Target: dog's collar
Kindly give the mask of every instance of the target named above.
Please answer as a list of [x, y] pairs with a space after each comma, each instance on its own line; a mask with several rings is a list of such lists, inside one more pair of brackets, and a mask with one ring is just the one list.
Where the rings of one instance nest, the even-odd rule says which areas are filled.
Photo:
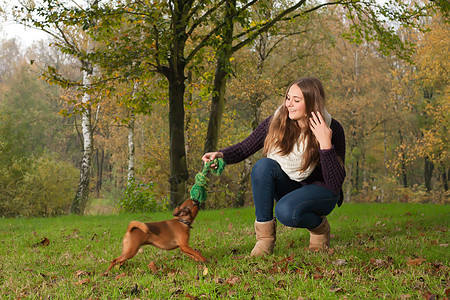
[[180, 218], [178, 218], [178, 222], [179, 220], [180, 222], [185, 224], [189, 226], [189, 228], [192, 228], [191, 224], [193, 223], [187, 221]]

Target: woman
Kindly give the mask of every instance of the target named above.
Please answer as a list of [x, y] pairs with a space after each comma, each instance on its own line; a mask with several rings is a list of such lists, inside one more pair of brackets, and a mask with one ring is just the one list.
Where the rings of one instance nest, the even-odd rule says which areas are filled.
[[[202, 161], [208, 162], [216, 158], [223, 158], [227, 164], [237, 163], [252, 155], [263, 147], [265, 156], [254, 165], [251, 175], [252, 189], [256, 215], [255, 228], [257, 242], [251, 253], [252, 256], [271, 254], [275, 245], [276, 235], [276, 219], [286, 226], [309, 229], [310, 241], [309, 249], [314, 252], [330, 246], [330, 227], [326, 217], [336, 206], [342, 204], [342, 185], [346, 175], [344, 167], [345, 155], [345, 137], [343, 127], [325, 110], [325, 94], [321, 82], [315, 78], [304, 78], [291, 83], [286, 92], [284, 104], [279, 107], [274, 114], [262, 122], [246, 139], [239, 143], [218, 151], [204, 154]], [[274, 201], [278, 201], [275, 207], [275, 220], [273, 216]]]

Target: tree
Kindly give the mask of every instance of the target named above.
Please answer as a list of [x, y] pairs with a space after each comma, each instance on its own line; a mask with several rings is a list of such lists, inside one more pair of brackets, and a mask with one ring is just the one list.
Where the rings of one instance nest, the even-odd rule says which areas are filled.
[[[394, 28], [389, 22], [399, 20], [408, 26], [412, 24], [409, 17], [420, 17], [428, 9], [429, 5], [411, 5], [398, 1], [380, 4], [373, 0], [348, 2], [341, 1], [305, 6], [306, 1], [287, 1], [280, 6], [286, 9], [262, 22], [254, 22], [249, 16], [256, 4], [264, 1], [237, 2], [223, 1], [159, 1], [148, 3], [144, 1], [110, 2], [88, 8], [78, 7], [69, 7], [51, 0], [44, 0], [48, 5], [44, 8], [38, 7], [30, 13], [40, 12], [48, 24], [58, 22], [67, 26], [81, 23], [82, 29], [87, 31], [100, 47], [94, 52], [79, 49], [63, 48], [63, 50], [76, 54], [79, 59], [97, 64], [102, 70], [103, 81], [114, 79], [123, 80], [138, 79], [149, 73], [156, 77], [161, 74], [167, 81], [169, 109], [170, 147], [170, 182], [171, 204], [175, 205], [183, 201], [186, 193], [186, 181], [188, 177], [185, 147], [184, 126], [185, 121], [184, 96], [186, 89], [186, 72], [189, 68], [197, 72], [196, 63], [202, 60], [205, 49], [212, 49], [219, 54], [222, 63], [228, 63], [229, 49], [236, 51], [248, 44], [279, 21], [287, 21], [316, 11], [325, 6], [340, 6], [346, 9], [348, 18], [353, 22], [353, 35], [349, 36], [357, 42], [363, 40], [378, 40], [383, 50], [392, 49], [400, 53], [407, 47], [395, 34]], [[220, 93], [225, 90], [219, 82], [226, 82], [222, 73], [228, 73], [228, 67], [219, 65], [218, 81], [215, 90]], [[238, 20], [241, 28], [231, 39], [220, 40], [231, 31], [234, 20]], [[209, 138], [219, 127], [221, 114], [219, 109], [212, 128]], [[219, 103], [218, 108], [223, 105]]]
[[[71, 212], [77, 214], [83, 214], [88, 200], [92, 164], [93, 142], [93, 127], [91, 111], [96, 102], [93, 93], [95, 89], [95, 81], [94, 66], [88, 56], [94, 51], [95, 47], [94, 43], [86, 36], [84, 31], [90, 27], [85, 25], [80, 32], [79, 25], [70, 20], [70, 14], [58, 16], [55, 12], [60, 4], [51, 0], [47, 0], [38, 5], [33, 5], [18, 7], [15, 13], [19, 15], [20, 21], [26, 24], [30, 24], [50, 34], [55, 40], [55, 44], [62, 52], [70, 55], [79, 60], [80, 68], [82, 75], [81, 81], [66, 78], [55, 66], [48, 66], [46, 71], [43, 75], [48, 82], [58, 84], [64, 88], [75, 87], [79, 93], [81, 101], [77, 106], [78, 111], [81, 115], [81, 135], [83, 155], [80, 164], [80, 179], [78, 184], [78, 188], [72, 201]], [[98, 5], [98, 0], [91, 0], [86, 3], [88, 10]], [[92, 19], [89, 24], [94, 26], [96, 20]], [[79, 54], [82, 52], [88, 54], [83, 57]]]
[[20, 216], [45, 216], [64, 214], [68, 212], [70, 207], [70, 200], [66, 193], [73, 193], [76, 170], [70, 162], [69, 155], [61, 150], [65, 140], [70, 140], [70, 132], [63, 127], [57, 114], [58, 108], [55, 103], [59, 93], [59, 88], [49, 86], [37, 76], [38, 70], [36, 65], [29, 65], [23, 58], [23, 53], [16, 59], [20, 62], [9, 70], [11, 75], [1, 83], [2, 91], [0, 95], [0, 163], [1, 167], [0, 176], [0, 215], [9, 217]]
[[450, 64], [446, 58], [450, 44], [448, 39], [449, 29], [441, 14], [437, 14], [435, 17], [430, 19], [430, 24], [427, 25], [430, 30], [424, 33], [420, 38], [418, 45], [418, 50], [414, 58], [415, 65], [418, 70], [414, 73], [418, 84], [416, 88], [420, 89], [418, 95], [422, 96], [418, 103], [418, 106], [422, 116], [420, 142], [416, 144], [418, 153], [424, 158], [425, 163], [424, 174], [425, 184], [427, 191], [432, 191], [431, 180], [433, 172], [434, 166], [437, 166], [442, 177], [444, 189], [448, 190], [447, 179], [450, 165], [448, 132], [450, 119], [449, 116], [449, 73]]
[[[185, 148], [184, 125], [185, 118], [184, 103], [185, 83], [186, 79], [185, 72], [187, 65], [201, 58], [201, 50], [215, 42], [217, 36], [225, 26], [224, 22], [214, 22], [224, 6], [224, 1], [211, 2], [205, 8], [204, 3], [191, 1], [169, 1], [169, 3], [156, 3], [148, 4], [140, 2], [126, 4], [118, 3], [114, 6], [106, 5], [91, 11], [79, 10], [72, 14], [77, 16], [89, 27], [89, 21], [102, 17], [91, 36], [105, 47], [93, 55], [86, 53], [86, 57], [94, 58], [106, 73], [110, 76], [120, 68], [122, 76], [138, 78], [137, 74], [142, 73], [143, 69], [163, 75], [167, 80], [168, 84], [171, 176], [169, 180], [171, 187], [171, 205], [180, 204], [184, 199], [186, 191], [186, 181], [188, 177]], [[239, 15], [245, 12], [247, 8], [257, 1], [252, 1], [237, 9], [234, 15]], [[124, 29], [118, 29], [125, 19], [133, 25]], [[249, 39], [237, 47], [237, 50], [252, 40]], [[291, 11], [303, 3], [299, 2], [292, 7]], [[268, 28], [274, 22], [264, 25]], [[214, 24], [208, 28], [209, 23]]]
[[21, 57], [19, 47], [17, 43], [16, 39], [2, 40], [0, 38], [0, 83], [5, 80], [5, 78], [11, 76], [14, 70], [15, 66], [18, 62], [17, 60]]

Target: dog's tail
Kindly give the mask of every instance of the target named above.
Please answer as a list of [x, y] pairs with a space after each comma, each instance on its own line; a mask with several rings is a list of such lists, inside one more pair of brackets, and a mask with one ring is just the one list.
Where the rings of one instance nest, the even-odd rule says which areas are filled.
[[149, 233], [149, 231], [148, 226], [144, 223], [137, 221], [131, 221], [128, 226], [127, 231], [128, 232], [130, 232], [134, 229], [132, 228], [137, 228], [144, 232], [145, 233]]

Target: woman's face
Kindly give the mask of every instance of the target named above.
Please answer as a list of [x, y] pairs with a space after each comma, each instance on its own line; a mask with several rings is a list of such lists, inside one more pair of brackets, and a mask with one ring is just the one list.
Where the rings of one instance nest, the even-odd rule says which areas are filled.
[[[293, 84], [290, 88], [287, 94], [285, 102], [285, 105], [289, 113], [289, 118], [292, 120], [300, 121], [301, 120], [305, 120], [304, 118], [306, 113], [306, 109], [305, 102], [302, 91], [296, 84]], [[302, 125], [300, 122], [298, 124]]]

